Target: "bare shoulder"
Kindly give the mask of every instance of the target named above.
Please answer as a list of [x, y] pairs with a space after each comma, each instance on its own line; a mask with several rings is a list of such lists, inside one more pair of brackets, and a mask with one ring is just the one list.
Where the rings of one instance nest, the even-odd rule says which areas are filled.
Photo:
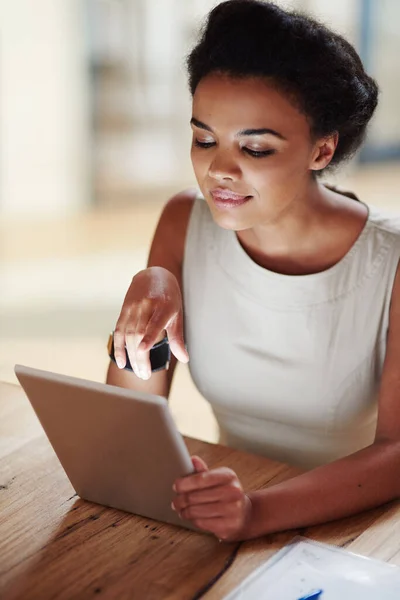
[[197, 194], [196, 188], [191, 188], [186, 190], [182, 191], [171, 197], [165, 205], [160, 216], [154, 235], [149, 255], [148, 266], [161, 266], [169, 270], [175, 274], [180, 282], [186, 236], [190, 216]]
[[196, 188], [192, 188], [179, 192], [168, 200], [164, 207], [160, 217], [159, 224], [163, 224], [165, 227], [169, 227], [174, 232], [174, 236], [180, 233], [184, 235], [185, 233], [193, 205], [196, 198], [197, 192]]

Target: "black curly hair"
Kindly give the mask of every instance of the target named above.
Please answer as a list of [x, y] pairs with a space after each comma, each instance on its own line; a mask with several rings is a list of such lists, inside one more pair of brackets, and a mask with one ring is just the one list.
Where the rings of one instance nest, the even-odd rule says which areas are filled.
[[189, 87], [193, 95], [200, 80], [212, 72], [219, 72], [237, 78], [256, 76], [270, 79], [282, 91], [287, 94], [309, 121], [312, 138], [316, 139], [338, 132], [339, 140], [333, 159], [327, 168], [331, 168], [352, 156], [363, 142], [367, 126], [377, 105], [378, 85], [365, 71], [360, 58], [353, 46], [341, 36], [307, 15], [284, 10], [271, 2], [256, 0], [228, 0], [217, 5], [209, 14], [201, 33], [200, 39], [187, 58], [186, 63], [189, 76]]

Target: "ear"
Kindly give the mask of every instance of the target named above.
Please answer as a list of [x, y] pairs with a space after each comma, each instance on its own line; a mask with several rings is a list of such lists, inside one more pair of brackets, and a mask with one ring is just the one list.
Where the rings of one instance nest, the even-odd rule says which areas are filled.
[[310, 166], [310, 170], [320, 170], [326, 167], [331, 161], [333, 157], [339, 140], [339, 136], [337, 132], [327, 137], [319, 139], [316, 143], [312, 154]]

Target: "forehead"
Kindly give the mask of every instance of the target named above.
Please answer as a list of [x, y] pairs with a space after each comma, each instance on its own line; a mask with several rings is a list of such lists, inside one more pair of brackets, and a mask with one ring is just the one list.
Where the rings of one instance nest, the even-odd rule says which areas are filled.
[[233, 78], [226, 75], [214, 73], [203, 78], [197, 86], [193, 99], [193, 116], [216, 130], [239, 130], [251, 127], [258, 128], [267, 127], [275, 129], [287, 137], [291, 135], [309, 135], [309, 125], [306, 118], [284, 93], [266, 79], [256, 78]]

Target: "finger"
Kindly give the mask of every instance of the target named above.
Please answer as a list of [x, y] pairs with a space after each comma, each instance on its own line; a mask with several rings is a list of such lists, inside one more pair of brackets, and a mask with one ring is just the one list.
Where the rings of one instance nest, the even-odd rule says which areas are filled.
[[225, 467], [211, 470], [186, 476], [186, 477], [177, 479], [175, 483], [175, 491], [178, 493], [185, 493], [216, 486], [224, 485], [230, 483], [236, 479], [237, 481], [237, 476], [234, 471]]
[[128, 323], [125, 330], [125, 340], [126, 350], [129, 357], [130, 362], [135, 375], [139, 376], [137, 363], [136, 360], [136, 349], [138, 344], [137, 333], [137, 326], [140, 316], [140, 306], [136, 305], [134, 310], [132, 312]]
[[125, 322], [128, 317], [124, 315], [123, 317], [118, 319], [113, 336], [114, 350], [114, 355], [117, 366], [122, 370], [126, 365], [125, 337]]
[[138, 376], [145, 380], [149, 379], [151, 376], [151, 368], [149, 351], [144, 351], [140, 349], [141, 344], [151, 322], [154, 311], [154, 306], [151, 301], [143, 301], [140, 307], [138, 322], [137, 322], [135, 334], [136, 346], [134, 350], [135, 356], [135, 360], [138, 371]]
[[178, 313], [170, 322], [166, 327], [169, 342], [171, 351], [179, 361], [185, 363], [189, 362], [189, 355], [185, 346], [183, 332], [183, 314], [181, 309]]
[[173, 504], [175, 509], [179, 512], [188, 506], [192, 506], [200, 504], [206, 504], [214, 502], [220, 502], [231, 503], [243, 500], [244, 493], [243, 492], [239, 485], [230, 484], [225, 486], [219, 486], [189, 493], [179, 494], [174, 498]]
[[[204, 472], [209, 470], [207, 465], [203, 459], [196, 455], [195, 455], [191, 457], [192, 463], [195, 470], [195, 472], [199, 473]], [[176, 490], [176, 482], [175, 481], [173, 488], [175, 492]], [[183, 498], [184, 494], [181, 494], [182, 500], [183, 503]], [[188, 501], [187, 504], [189, 503]]]
[[179, 511], [180, 517], [189, 520], [201, 518], [207, 519], [212, 518], [223, 518], [236, 520], [236, 518], [241, 516], [242, 508], [242, 502], [238, 501], [232, 503], [217, 502], [190, 506]]
[[209, 469], [207, 465], [203, 459], [196, 455], [195, 455], [191, 457], [192, 459], [192, 463], [196, 471], [197, 472], [201, 472], [208, 471]]
[[160, 339], [161, 334], [165, 331], [167, 323], [166, 322], [165, 315], [163, 315], [161, 311], [154, 311], [149, 322], [146, 330], [138, 349], [141, 351], [149, 351]]

